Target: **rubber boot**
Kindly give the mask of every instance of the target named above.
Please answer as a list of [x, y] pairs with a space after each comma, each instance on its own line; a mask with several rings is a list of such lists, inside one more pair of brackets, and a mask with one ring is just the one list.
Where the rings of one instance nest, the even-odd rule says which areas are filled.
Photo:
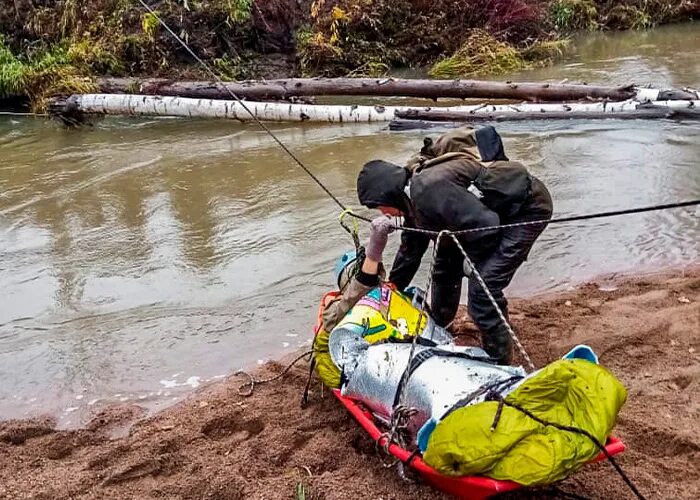
[[500, 365], [509, 365], [512, 361], [512, 340], [510, 335], [504, 326], [500, 326], [482, 333], [482, 341], [483, 347], [487, 354], [493, 358]]

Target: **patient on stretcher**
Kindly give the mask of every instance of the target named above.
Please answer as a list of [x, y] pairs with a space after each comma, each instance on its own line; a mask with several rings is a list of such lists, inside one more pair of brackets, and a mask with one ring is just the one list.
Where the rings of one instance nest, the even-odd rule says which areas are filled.
[[[603, 444], [610, 434], [626, 397], [626, 390], [612, 374], [598, 364], [597, 356], [586, 346], [578, 346], [565, 356], [528, 375], [521, 366], [499, 366], [479, 347], [457, 346], [449, 332], [435, 324], [428, 314], [421, 314], [420, 307], [425, 294], [419, 289], [403, 292], [379, 281], [380, 267], [374, 269], [375, 281], [371, 281], [372, 267], [360, 262], [350, 253], [343, 256], [336, 270], [340, 290], [324, 297], [314, 348], [317, 373], [328, 387], [340, 389], [342, 395], [361, 403], [380, 421], [388, 426], [398, 411], [404, 411], [403, 429], [406, 447], [419, 450], [427, 464], [446, 475], [482, 475], [502, 480], [512, 480], [524, 485], [549, 484], [568, 476], [599, 453], [597, 446], [586, 436], [542, 424], [526, 414], [532, 414], [542, 421], [584, 429]], [[412, 345], [416, 334], [414, 351], [411, 357]]]

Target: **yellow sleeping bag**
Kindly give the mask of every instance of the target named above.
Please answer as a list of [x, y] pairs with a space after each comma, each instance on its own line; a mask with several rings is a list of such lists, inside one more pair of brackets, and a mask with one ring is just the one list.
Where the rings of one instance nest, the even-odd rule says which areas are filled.
[[[600, 450], [586, 436], [542, 425], [515, 408], [504, 405], [495, 431], [491, 431], [498, 405], [495, 400], [457, 409], [441, 420], [431, 434], [424, 457], [425, 462], [443, 474], [456, 476], [469, 475], [482, 475], [501, 480], [511, 480], [527, 486], [549, 484], [567, 477], [596, 456]], [[611, 432], [619, 411], [626, 399], [626, 389], [609, 371], [594, 363], [580, 359], [563, 359], [551, 363], [526, 380], [504, 399], [529, 411], [543, 420], [586, 430], [604, 444]]]
[[[353, 329], [361, 331], [364, 339], [371, 344], [390, 339], [404, 339], [416, 333], [416, 324], [420, 315], [420, 311], [414, 307], [407, 297], [387, 286], [382, 286], [373, 289], [358, 302], [343, 318], [332, 331], [343, 329]], [[340, 388], [340, 370], [333, 362], [328, 349], [328, 344], [331, 332], [326, 332], [321, 326], [314, 340], [313, 347], [317, 373], [326, 386], [332, 388]], [[422, 331], [426, 323], [426, 316], [423, 315], [419, 331]]]

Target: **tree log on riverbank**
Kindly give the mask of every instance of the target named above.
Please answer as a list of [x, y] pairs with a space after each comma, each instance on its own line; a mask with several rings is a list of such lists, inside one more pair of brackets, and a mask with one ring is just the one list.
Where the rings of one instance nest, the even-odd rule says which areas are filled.
[[675, 107], [669, 107], [664, 105], [643, 103], [635, 109], [626, 109], [621, 111], [597, 110], [576, 110], [567, 105], [561, 110], [515, 112], [517, 113], [491, 112], [471, 112], [433, 109], [429, 110], [414, 109], [408, 110], [400, 110], [395, 113], [396, 119], [390, 123], [390, 130], [405, 130], [443, 127], [447, 124], [458, 126], [467, 123], [473, 123], [513, 121], [556, 120], [569, 120], [576, 119], [580, 120], [603, 119], [631, 120], [640, 119], [685, 119], [700, 120], [700, 109], [695, 106]]
[[[377, 78], [299, 78], [261, 81], [226, 82], [222, 85], [215, 82], [197, 81], [175, 81], [164, 79], [101, 78], [96, 82], [102, 93], [127, 93], [213, 99], [231, 99], [231, 93], [242, 99], [259, 100], [279, 100], [305, 96], [383, 96], [410, 97], [436, 99], [441, 98], [460, 98], [501, 99], [539, 102], [550, 101], [574, 101], [588, 99], [604, 99], [619, 101], [633, 98], [638, 94], [635, 86], [613, 87], [596, 85], [460, 80], [436, 80]], [[682, 91], [659, 91], [661, 100], [669, 98], [680, 99], [698, 99], [698, 94]]]
[[692, 110], [700, 108], [700, 101], [656, 101], [645, 105], [637, 101], [557, 104], [480, 105], [435, 108], [420, 108], [405, 106], [321, 105], [294, 104], [261, 102], [246, 102], [244, 107], [241, 103], [234, 101], [137, 95], [83, 94], [54, 102], [50, 109], [55, 114], [69, 114], [73, 112], [142, 116], [171, 116], [233, 119], [244, 122], [252, 120], [251, 113], [261, 121], [285, 121], [334, 123], [355, 122], [388, 122], [397, 117], [434, 120], [438, 117], [450, 121], [474, 121], [483, 116], [498, 116], [502, 119], [518, 119], [523, 114], [538, 115], [542, 113], [598, 113], [601, 117], [627, 112], [645, 113], [641, 108], [651, 105], [668, 110]]

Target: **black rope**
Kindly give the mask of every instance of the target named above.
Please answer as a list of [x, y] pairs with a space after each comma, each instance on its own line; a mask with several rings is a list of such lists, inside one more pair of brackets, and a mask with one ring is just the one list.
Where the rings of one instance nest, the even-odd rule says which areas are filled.
[[[287, 365], [283, 371], [272, 377], [265, 379], [256, 379], [249, 373], [243, 370], [240, 370], [234, 373], [234, 376], [241, 375], [245, 375], [249, 380], [248, 382], [239, 386], [238, 391], [239, 395], [246, 397], [252, 396], [256, 385], [261, 385], [276, 381], [286, 375], [293, 366], [305, 357], [313, 355], [313, 351], [307, 351], [300, 355]], [[243, 391], [245, 386], [249, 386], [249, 390]]]
[[[465, 230], [449, 231], [456, 236], [478, 232], [492, 231], [510, 228], [534, 225], [545, 225], [603, 218], [640, 213], [700, 205], [700, 199], [656, 205], [604, 212], [547, 219], [543, 219], [507, 224], [474, 228]], [[432, 236], [437, 236], [440, 232], [419, 228], [415, 228], [396, 225], [396, 230], [425, 234]], [[349, 212], [348, 215], [367, 222], [367, 218]]]
[[[617, 472], [637, 498], [641, 500], [646, 500], [645, 498], [614, 458], [609, 453], [604, 445], [594, 436], [589, 432], [584, 429], [560, 424], [554, 422], [550, 422], [542, 419], [526, 409], [499, 396], [499, 406], [503, 405], [511, 407], [519, 411], [540, 424], [544, 426], [550, 426], [565, 431], [582, 435], [586, 437], [600, 449]], [[491, 430], [495, 430], [498, 421], [495, 420]]]
[[[320, 180], [265, 124], [259, 120], [242, 99], [238, 97], [208, 65], [190, 48], [188, 44], [177, 35], [144, 0], [137, 0], [166, 30], [215, 80], [233, 99], [239, 103], [261, 129], [265, 131], [284, 151], [342, 210], [346, 211], [347, 207]], [[696, 205], [700, 205], [700, 200], [691, 201], [631, 209], [543, 220], [532, 221], [477, 228], [453, 232], [456, 235], [531, 225], [544, 225], [554, 223], [569, 222], [637, 213]], [[399, 230], [429, 234], [436, 237], [439, 232], [416, 228], [411, 228], [403, 226], [395, 226]], [[372, 222], [369, 218], [349, 212], [353, 217], [366, 222]]]
[[[342, 210], [346, 210], [346, 206], [312, 173], [290, 149], [262, 122], [260, 121], [242, 100], [225, 85], [220, 77], [197, 55], [158, 15], [144, 0], [138, 0], [141, 5], [153, 16], [198, 63], [202, 65], [205, 69], [227, 93], [243, 107], [245, 111], [249, 113], [251, 117], [294, 161], [299, 166], [311, 177]], [[363, 221], [368, 219], [361, 218]]]
[[308, 405], [309, 396], [310, 388], [313, 376], [314, 369], [316, 365], [316, 359], [312, 356], [309, 365], [309, 370], [306, 383], [302, 396], [301, 403], [301, 407], [304, 408]]

